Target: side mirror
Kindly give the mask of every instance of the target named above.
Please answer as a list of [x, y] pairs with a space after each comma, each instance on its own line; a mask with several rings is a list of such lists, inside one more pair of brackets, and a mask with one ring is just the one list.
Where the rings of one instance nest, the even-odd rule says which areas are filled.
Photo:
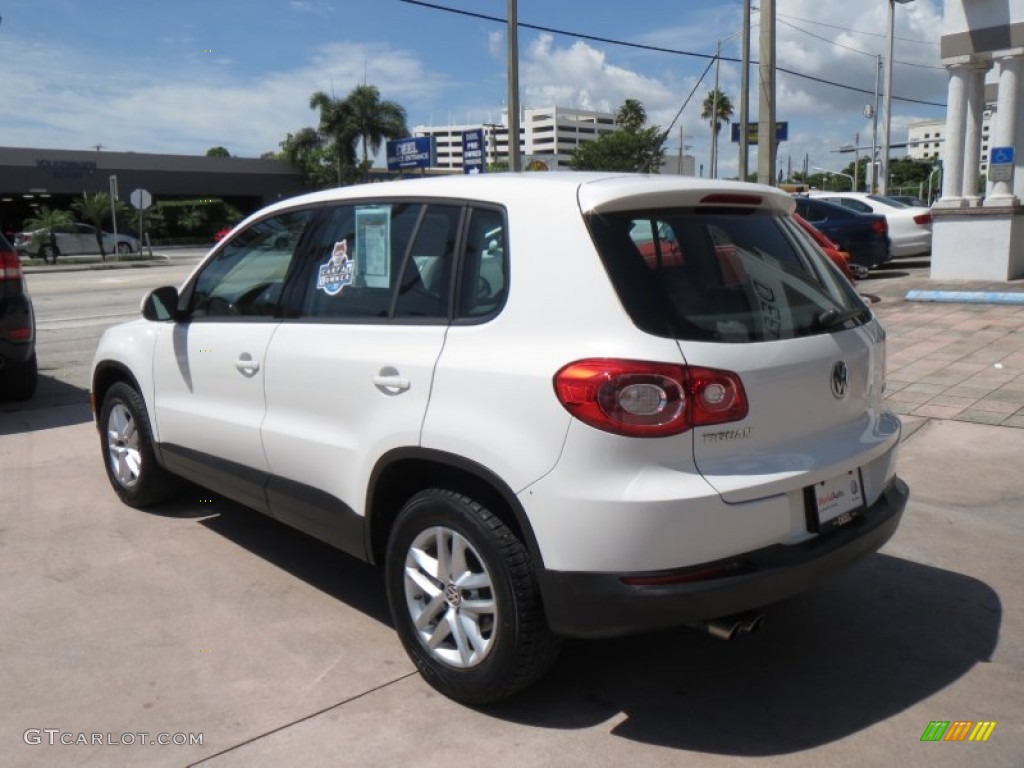
[[179, 294], [177, 288], [173, 286], [164, 286], [151, 291], [144, 299], [141, 306], [142, 316], [147, 320], [160, 322], [173, 321], [179, 320], [182, 314], [179, 309]]

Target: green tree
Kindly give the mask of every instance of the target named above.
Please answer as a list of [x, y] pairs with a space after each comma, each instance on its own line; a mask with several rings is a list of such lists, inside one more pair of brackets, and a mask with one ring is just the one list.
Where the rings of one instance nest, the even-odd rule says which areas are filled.
[[356, 163], [354, 144], [357, 137], [354, 131], [351, 108], [345, 101], [334, 98], [319, 90], [310, 97], [310, 108], [319, 110], [319, 124], [317, 129], [302, 129], [296, 136], [295, 143], [299, 150], [306, 153], [318, 146], [334, 167], [338, 186], [342, 184], [346, 174], [350, 174]]
[[340, 184], [342, 176], [340, 164], [335, 168], [330, 147], [324, 135], [314, 128], [308, 127], [299, 130], [296, 134], [289, 133], [281, 145], [281, 157], [291, 163], [295, 168], [303, 173], [307, 185], [314, 188], [322, 188], [330, 185], [336, 181]]
[[206, 153], [206, 157], [231, 157], [230, 153], [225, 147], [221, 146], [216, 146], [208, 149]]
[[733, 106], [730, 99], [721, 90], [713, 89], [707, 93], [702, 106], [701, 119], [707, 120], [716, 134], [720, 133], [723, 122], [728, 123], [733, 114]]
[[34, 232], [32, 244], [45, 261], [55, 264], [58, 253], [54, 232], [55, 229], [73, 224], [74, 220], [69, 211], [52, 209], [46, 206], [41, 206], [34, 215], [23, 222], [23, 226], [26, 230]]
[[[72, 207], [81, 218], [94, 226], [97, 243], [101, 256], [105, 260], [106, 254], [102, 238], [104, 223], [111, 218], [112, 211], [110, 194], [103, 192], [91, 193], [83, 192], [82, 197], [72, 203]], [[127, 208], [122, 203], [118, 203], [119, 214], [124, 214]]]
[[179, 214], [178, 221], [178, 225], [187, 232], [191, 233], [201, 228], [206, 223], [207, 219], [205, 212], [200, 208], [194, 205], [184, 208]]
[[388, 100], [381, 100], [379, 89], [372, 85], [362, 85], [354, 88], [345, 101], [350, 135], [355, 135], [361, 143], [362, 151], [361, 171], [365, 175], [370, 167], [369, 152], [376, 154], [386, 140], [407, 137], [409, 132], [406, 122], [406, 110], [396, 102]]
[[617, 119], [621, 127], [616, 131], [605, 134], [594, 140], [580, 144], [571, 157], [570, 166], [576, 170], [592, 170], [655, 173], [659, 170], [664, 158], [664, 143], [667, 135], [657, 126], [645, 126], [646, 113], [640, 101], [627, 99], [617, 112]]
[[646, 124], [647, 118], [646, 112], [641, 102], [635, 99], [629, 98], [621, 105], [616, 114], [616, 122], [626, 130], [639, 131]]

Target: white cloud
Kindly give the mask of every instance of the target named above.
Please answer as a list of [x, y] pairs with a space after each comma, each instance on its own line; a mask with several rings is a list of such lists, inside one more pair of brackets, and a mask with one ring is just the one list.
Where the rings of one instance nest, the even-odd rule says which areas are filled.
[[223, 145], [236, 155], [255, 156], [276, 149], [288, 133], [316, 123], [318, 115], [308, 107], [311, 93], [321, 90], [343, 96], [365, 78], [379, 87], [383, 98], [396, 100], [411, 109], [422, 100], [432, 98], [442, 79], [426, 71], [415, 54], [383, 45], [338, 43], [316, 48], [305, 63], [267, 75], [243, 77], [234, 72], [230, 61], [211, 57], [194, 59], [176, 70], [150, 66], [153, 62], [132, 62], [102, 59], [68, 50], [57, 51], [42, 44], [22, 45], [15, 42], [6, 48], [12, 56], [6, 77], [0, 79], [0, 95], [8, 116], [0, 130], [0, 144], [11, 146], [43, 146], [78, 149], [101, 143], [111, 150], [200, 154], [210, 146]]

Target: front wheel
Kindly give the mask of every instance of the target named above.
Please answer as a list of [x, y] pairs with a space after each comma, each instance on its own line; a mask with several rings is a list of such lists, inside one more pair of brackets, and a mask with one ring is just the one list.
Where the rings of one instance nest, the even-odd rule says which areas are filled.
[[389, 540], [385, 564], [388, 598], [394, 625], [408, 654], [428, 684], [448, 697], [467, 704], [485, 704], [511, 696], [536, 681], [554, 662], [559, 644], [546, 625], [530, 554], [515, 533], [490, 511], [472, 499], [449, 490], [433, 489], [418, 493], [405, 504], [396, 521]]
[[59, 250], [53, 245], [48, 244], [40, 247], [39, 251], [39, 255], [43, 260], [45, 262], [55, 264], [57, 256], [59, 255]]
[[152, 433], [143, 399], [136, 390], [126, 383], [119, 382], [112, 385], [105, 395], [100, 414], [101, 446], [108, 478], [114, 490], [124, 503], [137, 508], [147, 507], [172, 497], [178, 488], [178, 480], [158, 464], [154, 451]]
[[118, 242], [116, 248], [117, 253], [122, 256], [130, 254], [132, 252], [132, 248], [130, 244], [123, 242]]

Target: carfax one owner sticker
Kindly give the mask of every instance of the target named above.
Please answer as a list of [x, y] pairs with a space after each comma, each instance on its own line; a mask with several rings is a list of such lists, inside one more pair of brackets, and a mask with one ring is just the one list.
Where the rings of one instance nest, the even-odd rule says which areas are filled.
[[328, 261], [320, 266], [316, 286], [317, 290], [321, 290], [329, 296], [334, 296], [340, 293], [346, 285], [350, 285], [353, 281], [354, 265], [348, 254], [347, 241], [343, 240], [334, 244], [331, 256]]

